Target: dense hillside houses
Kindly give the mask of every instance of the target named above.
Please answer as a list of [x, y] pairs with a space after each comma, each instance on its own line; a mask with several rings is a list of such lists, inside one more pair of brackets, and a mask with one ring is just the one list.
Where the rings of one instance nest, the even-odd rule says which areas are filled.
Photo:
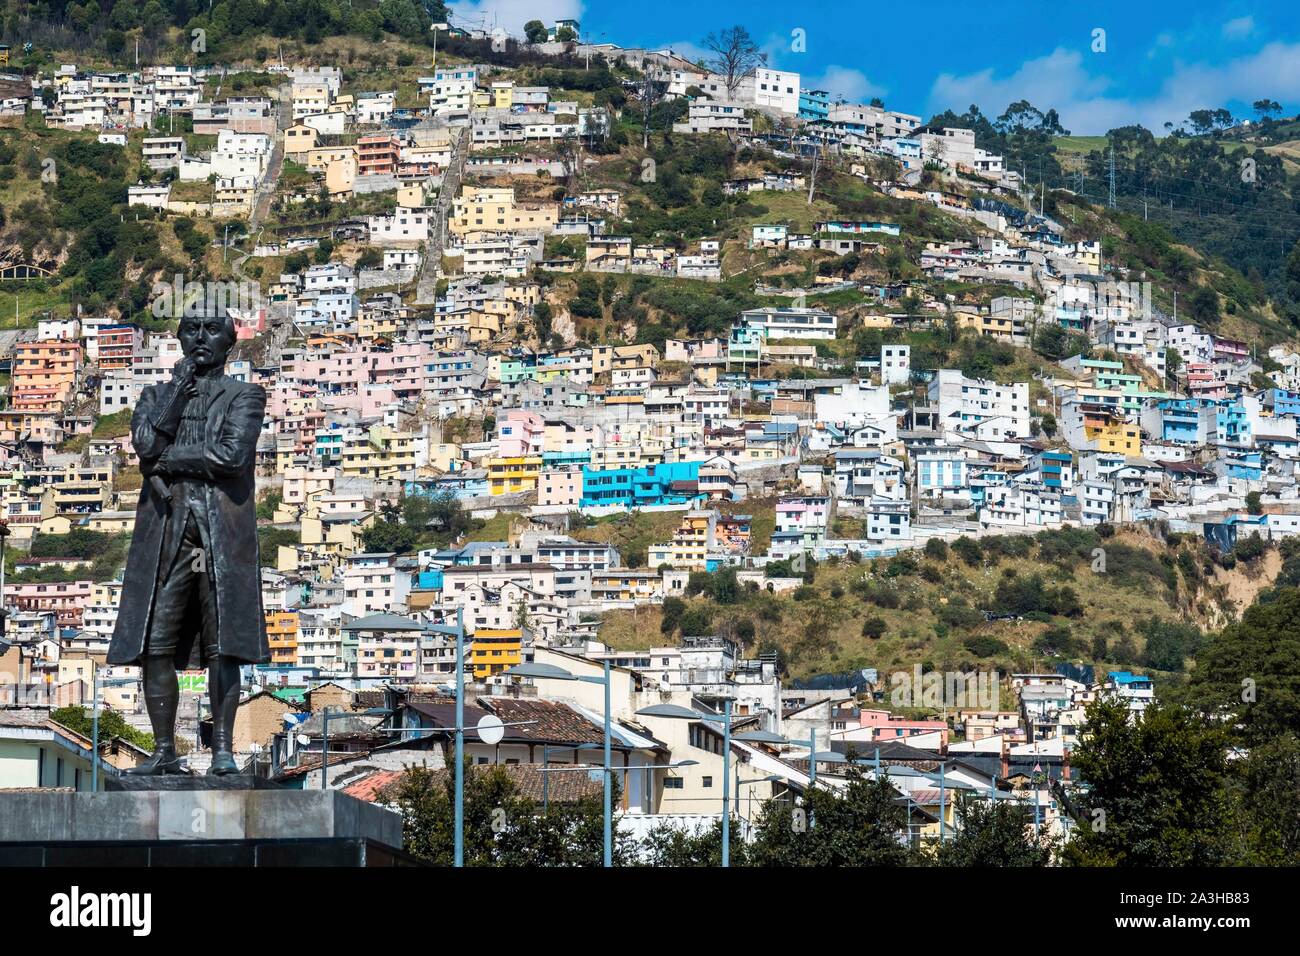
[[[733, 78], [672, 53], [583, 41], [577, 21], [560, 21], [536, 38], [526, 68], [439, 52], [400, 77], [327, 63], [138, 66], [122, 73], [73, 62], [0, 83], [0, 110], [128, 158], [114, 219], [159, 227], [160, 252], [194, 266], [157, 282], [133, 261], [126, 283], [143, 285], [132, 312], [97, 296], [40, 303], [41, 314], [1, 334], [0, 499], [11, 577], [0, 585], [0, 737], [14, 714], [88, 703], [122, 599], [121, 573], [141, 485], [128, 423], [146, 387], [169, 380], [182, 356], [174, 320], [195, 310], [232, 319], [239, 340], [226, 374], [266, 390], [266, 417], [257, 443], [260, 582], [274, 660], [242, 671], [249, 716], [236, 756], [258, 776], [383, 800], [379, 788], [421, 763], [445, 773], [455, 724], [456, 626], [463, 627], [468, 710], [507, 722], [500, 744], [468, 741], [473, 763], [509, 765], [521, 780], [546, 763], [599, 763], [605, 700], [611, 700], [621, 827], [638, 836], [663, 821], [682, 830], [720, 817], [720, 781], [742, 764], [748, 790], [732, 809], [748, 835], [768, 799], [803, 802], [816, 785], [846, 791], [865, 756], [905, 809], [902, 838], [922, 843], [959, 824], [953, 793], [990, 793], [1039, 814], [1036, 827], [1064, 839], [1074, 825], [1062, 800], [1091, 703], [1111, 698], [1138, 715], [1159, 699], [1143, 661], [1090, 663], [1034, 645], [1042, 670], [993, 675], [993, 700], [899, 704], [888, 668], [869, 666], [884, 620], [866, 616], [860, 646], [820, 647], [821, 618], [846, 592], [816, 569], [861, 567], [857, 588], [873, 593], [928, 558], [974, 547], [969, 573], [1010, 589], [1030, 575], [982, 565], [978, 542], [1060, 535], [1188, 540], [1218, 556], [1278, 546], [1300, 534], [1300, 353], [1282, 341], [1265, 346], [1206, 312], [1172, 307], [1098, 214], [1068, 222], [974, 133], [871, 103], [846, 103], [796, 73], [756, 66]], [[972, 638], [933, 648], [956, 627], [1052, 621], [1047, 605], [997, 613], [956, 590], [942, 596], [943, 633], [908, 633], [918, 671], [987, 672]], [[146, 732], [138, 672], [123, 669], [104, 705]], [[321, 709], [351, 710], [328, 780], [321, 774]], [[755, 639], [789, 598], [788, 641]], [[584, 680], [511, 673], [541, 663]], [[693, 708], [709, 719], [671, 720], [666, 704]], [[773, 616], [730, 614], [742, 597]], [[190, 715], [190, 738], [205, 739], [201, 708]], [[733, 732], [727, 753], [716, 720], [725, 712]], [[1188, 599], [1179, 611], [1226, 623]]]

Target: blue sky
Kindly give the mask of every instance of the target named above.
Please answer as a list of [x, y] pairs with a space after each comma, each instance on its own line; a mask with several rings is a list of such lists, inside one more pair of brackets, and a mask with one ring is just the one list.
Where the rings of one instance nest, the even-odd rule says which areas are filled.
[[[801, 72], [803, 85], [824, 88], [855, 102], [880, 96], [890, 108], [929, 116], [947, 107], [962, 111], [973, 102], [995, 117], [1011, 102], [1025, 97], [1041, 109], [1057, 108], [1066, 127], [1076, 134], [1100, 134], [1116, 126], [1139, 123], [1161, 134], [1166, 121], [1181, 122], [1191, 109], [1227, 107], [1242, 118], [1254, 116], [1249, 104], [1264, 96], [1281, 102], [1286, 116], [1300, 111], [1300, 20], [1295, 3], [1274, 2], [1135, 0], [1078, 4], [1057, 0], [976, 4], [968, 2], [886, 3], [699, 0], [464, 0], [452, 3], [453, 22], [468, 26], [481, 23], [519, 34], [525, 20], [571, 17], [581, 20], [584, 36], [627, 46], [668, 47], [691, 58], [702, 55], [700, 40], [711, 31], [742, 23], [768, 53], [772, 67]], [[805, 30], [805, 52], [794, 51], [794, 30]]]

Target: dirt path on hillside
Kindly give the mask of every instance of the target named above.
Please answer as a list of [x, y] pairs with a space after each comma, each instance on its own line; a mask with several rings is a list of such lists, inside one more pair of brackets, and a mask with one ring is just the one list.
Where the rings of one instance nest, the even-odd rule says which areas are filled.
[[[1281, 569], [1282, 557], [1279, 549], [1269, 548], [1259, 560], [1248, 565], [1240, 561], [1232, 571], [1217, 570], [1210, 583], [1215, 586], [1226, 588], [1226, 595], [1233, 603], [1237, 617], [1253, 603], [1260, 591], [1272, 585]], [[1222, 626], [1227, 620], [1208, 622], [1215, 627]]]

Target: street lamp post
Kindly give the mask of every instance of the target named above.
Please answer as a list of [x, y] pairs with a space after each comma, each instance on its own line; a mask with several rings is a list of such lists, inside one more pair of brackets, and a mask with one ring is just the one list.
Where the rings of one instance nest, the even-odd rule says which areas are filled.
[[[7, 539], [11, 532], [9, 528], [7, 520], [0, 519], [0, 640], [6, 636], [7, 628], [7, 611], [4, 592], [5, 582], [5, 566], [7, 562]], [[18, 677], [21, 682], [21, 668]]]
[[464, 633], [463, 608], [457, 607], [456, 626], [430, 625], [428, 629], [433, 632], [455, 637], [456, 643], [455, 700], [456, 698], [454, 821], [454, 866], [463, 868], [464, 844], [464, 770], [463, 766], [464, 742]]
[[[783, 778], [776, 774], [770, 774], [764, 777], [756, 778], [748, 780], [741, 780], [739, 774], [739, 766], [737, 766], [736, 779], [737, 794], [736, 798], [737, 812], [739, 812], [740, 800], [740, 788], [743, 786], [750, 786], [765, 783], [773, 783], [782, 781]], [[750, 818], [752, 822], [752, 790], [749, 796], [748, 804], [750, 812]]]
[[722, 724], [724, 741], [723, 750], [723, 770], [722, 774], [723, 788], [722, 842], [721, 853], [723, 867], [729, 867], [730, 811], [730, 755], [731, 733], [731, 700], [725, 699], [722, 715], [703, 713], [683, 706], [671, 704], [652, 705], [637, 711], [637, 715], [644, 716], [702, 721], [709, 721]]
[[946, 831], [946, 793], [945, 776], [946, 760], [940, 763], [940, 803], [939, 807], [940, 819], [940, 843], [942, 846], [945, 841]]
[[604, 757], [603, 820], [604, 843], [603, 852], [603, 867], [612, 867], [612, 809], [611, 738], [612, 734], [611, 711], [611, 672], [610, 663], [607, 657], [603, 663], [603, 677], [581, 677], [559, 666], [543, 663], [524, 663], [505, 670], [507, 676], [541, 679], [572, 680], [603, 685], [604, 695], [603, 744]]
[[455, 867], [463, 867], [464, 847], [464, 644], [463, 608], [457, 606], [456, 639], [456, 723], [455, 756], [454, 862]]

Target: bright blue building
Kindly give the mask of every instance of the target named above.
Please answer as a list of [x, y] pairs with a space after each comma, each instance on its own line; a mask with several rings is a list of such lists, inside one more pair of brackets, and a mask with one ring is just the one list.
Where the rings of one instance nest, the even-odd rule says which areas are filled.
[[1244, 406], [1234, 401], [1222, 400], [1216, 402], [1217, 410], [1218, 441], [1232, 444], [1247, 445], [1251, 443], [1251, 429], [1249, 415]]
[[1045, 451], [1036, 456], [1042, 483], [1046, 488], [1056, 490], [1072, 487], [1073, 483], [1072, 456], [1069, 452]]
[[821, 90], [814, 90], [801, 88], [799, 98], [799, 109], [798, 114], [800, 118], [811, 120], [824, 120], [828, 117], [830, 101], [829, 92]]
[[1230, 454], [1225, 457], [1225, 467], [1229, 477], [1250, 480], [1262, 480], [1264, 471], [1263, 456], [1261, 452], [1251, 451], [1244, 451]]
[[581, 506], [617, 506], [632, 508], [666, 504], [686, 504], [698, 498], [699, 460], [658, 464], [641, 468], [595, 469], [584, 466]]
[[1267, 407], [1271, 407], [1274, 415], [1280, 416], [1290, 415], [1300, 417], [1300, 392], [1277, 388], [1267, 390], [1264, 396], [1263, 404]]

